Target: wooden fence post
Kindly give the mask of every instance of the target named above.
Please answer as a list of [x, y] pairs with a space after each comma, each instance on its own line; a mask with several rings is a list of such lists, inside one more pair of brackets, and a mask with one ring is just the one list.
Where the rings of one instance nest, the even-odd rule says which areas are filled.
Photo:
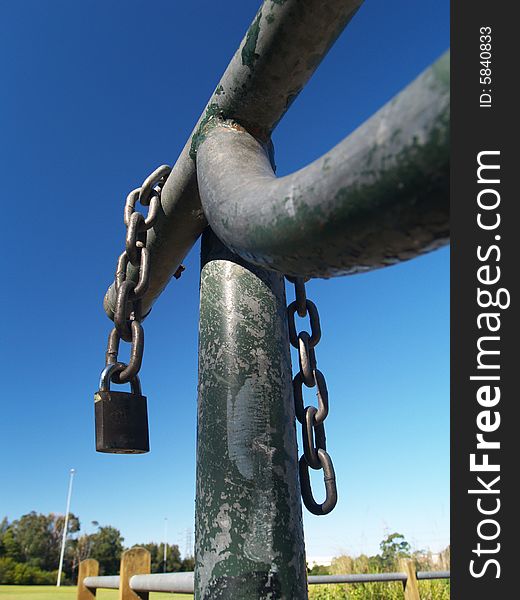
[[407, 576], [407, 581], [403, 582], [404, 590], [404, 600], [420, 600], [420, 596], [419, 592], [418, 581], [416, 575], [416, 569], [415, 564], [413, 560], [400, 560], [400, 567], [401, 571], [405, 572]]
[[90, 589], [84, 586], [83, 582], [86, 577], [93, 576], [98, 576], [99, 570], [99, 564], [97, 560], [93, 559], [86, 559], [80, 562], [79, 567], [77, 587], [77, 600], [92, 600], [96, 598], [96, 589]]
[[136, 547], [128, 550], [122, 554], [120, 566], [120, 577], [119, 600], [148, 600], [149, 596], [149, 592], [143, 592], [137, 593], [130, 588], [130, 580], [133, 575], [142, 574], [150, 574], [151, 570], [151, 556], [149, 551], [144, 548]]

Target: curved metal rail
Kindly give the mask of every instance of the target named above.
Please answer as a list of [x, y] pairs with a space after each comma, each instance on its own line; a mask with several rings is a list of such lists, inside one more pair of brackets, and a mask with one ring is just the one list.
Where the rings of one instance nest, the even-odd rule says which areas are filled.
[[247, 261], [287, 274], [314, 277], [326, 277], [356, 273], [397, 263], [447, 243], [449, 238], [449, 56], [448, 52], [358, 129], [329, 152], [308, 166], [288, 176], [277, 178], [272, 167], [268, 149], [235, 122], [212, 122], [198, 151], [197, 166], [199, 190], [205, 214], [211, 227], [224, 244]]
[[[201, 205], [197, 185], [195, 161], [198, 146], [202, 139], [205, 126], [216, 118], [235, 119], [260, 140], [268, 142], [272, 131], [305, 85], [339, 35], [357, 11], [363, 0], [328, 0], [325, 7], [322, 0], [288, 0], [273, 2], [269, 0], [263, 3], [215, 90], [188, 140], [162, 190], [161, 205], [156, 224], [148, 233], [147, 244], [150, 255], [151, 277], [147, 293], [143, 298], [143, 314], [147, 313], [156, 298], [162, 291], [207, 224]], [[111, 319], [115, 303], [114, 285], [111, 285], [105, 297], [104, 308]], [[128, 277], [137, 282], [138, 274], [134, 266], [128, 265]]]

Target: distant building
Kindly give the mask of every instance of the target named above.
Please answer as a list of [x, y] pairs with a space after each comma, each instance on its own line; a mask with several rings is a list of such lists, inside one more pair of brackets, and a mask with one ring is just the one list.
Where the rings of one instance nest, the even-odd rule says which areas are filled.
[[330, 566], [334, 557], [330, 556], [307, 556], [306, 559], [309, 568], [313, 569], [312, 568], [317, 565]]

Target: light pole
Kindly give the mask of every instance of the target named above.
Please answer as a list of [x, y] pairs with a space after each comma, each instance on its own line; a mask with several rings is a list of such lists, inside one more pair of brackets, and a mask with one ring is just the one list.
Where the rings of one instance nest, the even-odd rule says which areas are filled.
[[60, 587], [61, 578], [63, 563], [65, 547], [68, 526], [68, 522], [70, 506], [73, 480], [75, 472], [75, 469], [70, 469], [70, 474], [68, 490], [67, 499], [66, 510], [63, 533], [60, 556], [58, 572], [57, 581], [56, 587]]
[[163, 554], [163, 572], [166, 572], [167, 550], [167, 527], [168, 521], [167, 517], [165, 517], [164, 522], [164, 533]]

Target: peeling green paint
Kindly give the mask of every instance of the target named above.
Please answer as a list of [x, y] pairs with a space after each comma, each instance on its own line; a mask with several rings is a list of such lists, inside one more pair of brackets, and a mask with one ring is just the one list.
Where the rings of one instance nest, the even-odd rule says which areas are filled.
[[193, 134], [190, 149], [190, 157], [195, 161], [198, 147], [204, 141], [208, 125], [218, 117], [222, 115], [222, 111], [217, 103], [210, 103], [207, 107], [204, 116], [201, 120], [196, 132]]
[[256, 53], [256, 49], [260, 28], [260, 23], [262, 12], [260, 9], [254, 22], [250, 26], [246, 35], [246, 39], [241, 51], [242, 63], [243, 65], [253, 69], [255, 61], [259, 58], [259, 54]]
[[209, 230], [203, 235], [199, 345], [199, 387], [197, 455], [196, 538], [195, 600], [227, 599], [232, 600], [303, 600], [307, 599], [302, 519], [297, 474], [297, 455], [292, 394], [290, 357], [287, 339], [286, 309], [283, 279], [280, 275], [250, 266], [227, 250]]
[[[244, 66], [241, 54], [245, 39], [240, 45], [218, 83], [225, 90], [219, 95], [216, 91], [208, 103], [220, 105], [219, 115], [223, 118], [235, 118], [256, 138], [265, 143], [290, 104], [291, 96], [305, 85], [312, 73], [312, 69], [304, 69], [308, 56], [319, 53], [324, 56], [357, 9], [360, 2], [346, 2], [335, 0], [327, 3], [327, 9], [323, 10], [323, 3], [317, 0], [277, 0], [263, 2], [262, 21], [256, 24], [261, 28], [254, 42], [254, 27], [250, 32], [250, 57], [254, 63], [254, 69]], [[162, 195], [162, 207], [156, 225], [148, 233], [152, 263], [150, 285], [143, 299], [143, 310], [148, 311], [165, 287], [179, 265], [207, 225], [198, 192], [195, 160], [205, 123], [200, 121], [208, 116], [205, 107], [177, 161], [175, 169]], [[104, 305], [106, 313], [112, 316], [115, 303], [115, 289], [113, 284], [108, 291]], [[127, 277], [134, 281], [138, 279], [137, 269], [129, 264]], [[296, 60], [301, 60], [301, 69], [291, 69]]]

